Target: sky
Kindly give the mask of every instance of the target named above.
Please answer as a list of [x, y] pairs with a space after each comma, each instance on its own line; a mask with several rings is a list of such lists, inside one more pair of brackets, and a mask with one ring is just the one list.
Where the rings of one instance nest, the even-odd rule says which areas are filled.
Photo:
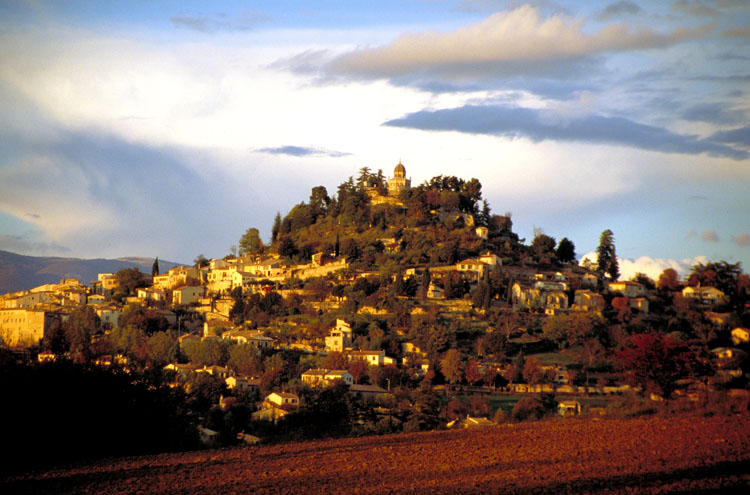
[[92, 1], [0, 0], [0, 249], [36, 256], [99, 257], [150, 256], [188, 264], [199, 254], [223, 258], [251, 226], [268, 239], [274, 215], [308, 199], [311, 188], [322, 184], [330, 192], [365, 166], [390, 176], [400, 160], [415, 185], [440, 174], [479, 179], [493, 213], [511, 212], [515, 231], [530, 244], [536, 228], [553, 237], [572, 239], [579, 257], [592, 256], [603, 230], [612, 229], [624, 279], [639, 270], [655, 277], [668, 266], [685, 274], [694, 263], [720, 259], [750, 268], [750, 0], [608, 1], [390, 0], [382, 1]]

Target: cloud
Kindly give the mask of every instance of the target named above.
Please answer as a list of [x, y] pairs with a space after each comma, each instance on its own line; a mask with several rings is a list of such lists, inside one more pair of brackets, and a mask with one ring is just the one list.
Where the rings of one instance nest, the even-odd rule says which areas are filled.
[[24, 236], [18, 235], [0, 235], [0, 250], [3, 250], [18, 253], [43, 255], [52, 254], [57, 254], [72, 251], [69, 247], [54, 243], [30, 240]]
[[716, 58], [723, 61], [738, 60], [750, 60], [750, 57], [742, 55], [737, 54], [732, 52], [724, 52], [716, 56]]
[[669, 46], [704, 36], [711, 29], [708, 25], [695, 28], [683, 28], [664, 34], [646, 28], [632, 29], [625, 24], [614, 24], [592, 32], [584, 30], [584, 20], [556, 14], [546, 19], [541, 19], [537, 8], [526, 5], [511, 11], [499, 12], [478, 23], [462, 27], [450, 32], [426, 32], [404, 35], [385, 46], [358, 49], [335, 58], [328, 66], [328, 70], [334, 73], [367, 78], [394, 78], [406, 75], [476, 76], [480, 74], [504, 77], [520, 74], [535, 74], [548, 68], [553, 73], [562, 73], [561, 66], [575, 65], [583, 59], [613, 52], [624, 52]]
[[747, 112], [733, 109], [722, 103], [700, 103], [690, 107], [683, 112], [681, 116], [683, 120], [697, 121], [718, 124], [737, 124], [747, 121]]
[[750, 233], [744, 233], [737, 236], [732, 236], [732, 241], [738, 246], [742, 247], [746, 247], [750, 246]]
[[750, 147], [750, 126], [738, 128], [731, 130], [718, 132], [712, 135], [709, 139], [716, 142], [724, 143], [746, 147]]
[[719, 11], [702, 3], [703, 2], [697, 1], [679, 0], [672, 5], [672, 8], [683, 13], [695, 16], [704, 17], [714, 17], [720, 15]]
[[729, 39], [738, 38], [742, 39], [746, 38], [750, 38], [750, 25], [745, 25], [747, 26], [742, 26], [728, 29], [721, 33], [724, 38], [731, 38]]
[[298, 157], [309, 156], [314, 156], [318, 157], [322, 156], [338, 158], [339, 157], [349, 156], [349, 153], [341, 152], [315, 147], [304, 147], [289, 145], [284, 146], [263, 148], [256, 150], [265, 153], [287, 155]]
[[[200, 224], [201, 237], [208, 239], [221, 238], [224, 221], [222, 215], [233, 208], [236, 193], [218, 173], [208, 181], [186, 164], [179, 151], [134, 144], [112, 136], [95, 133], [61, 131], [59, 141], [29, 143], [17, 138], [9, 139], [0, 132], [0, 149], [13, 151], [11, 158], [0, 160], [0, 211], [32, 225], [35, 232], [31, 235], [5, 235], [0, 244], [11, 251], [49, 254], [72, 251], [79, 256], [157, 255], [152, 252], [156, 248], [175, 259], [190, 259], [193, 242], [185, 241], [197, 235], [192, 233]], [[245, 187], [247, 193], [257, 197], [251, 187]], [[211, 198], [211, 201], [197, 201], [195, 197]]]
[[718, 234], [717, 234], [715, 230], [711, 230], [705, 231], [701, 234], [701, 238], [705, 241], [710, 242], [718, 242], [719, 240]]
[[623, 15], [634, 15], [643, 11], [636, 3], [626, 0], [622, 0], [607, 6], [597, 17], [599, 20], [606, 20]]
[[420, 111], [383, 123], [387, 126], [432, 130], [455, 131], [474, 134], [486, 134], [513, 138], [524, 137], [534, 141], [551, 140], [614, 144], [634, 147], [646, 150], [670, 153], [697, 154], [705, 153], [712, 156], [722, 156], [743, 161], [750, 156], [747, 152], [694, 136], [677, 134], [663, 128], [642, 124], [620, 117], [610, 117], [598, 115], [591, 115], [574, 118], [561, 118], [557, 115], [527, 108], [515, 108], [492, 105], [467, 105], [459, 108]]
[[[633, 259], [618, 257], [618, 262], [620, 273], [620, 280], [629, 280], [637, 273], [644, 273], [655, 281], [657, 281], [660, 274], [666, 269], [673, 268], [683, 278], [689, 274], [693, 266], [699, 263], [708, 263], [708, 257], [700, 255], [693, 258], [685, 258], [680, 261], [667, 258], [655, 258], [647, 256], [643, 256]], [[595, 263], [597, 258], [596, 252], [592, 252], [585, 254], [581, 259], [587, 258]]]
[[205, 33], [212, 33], [220, 31], [244, 31], [255, 29], [259, 23], [268, 22], [269, 18], [265, 14], [258, 12], [244, 12], [237, 16], [231, 17], [224, 13], [192, 15], [177, 15], [170, 17], [170, 21], [175, 27], [193, 30]]

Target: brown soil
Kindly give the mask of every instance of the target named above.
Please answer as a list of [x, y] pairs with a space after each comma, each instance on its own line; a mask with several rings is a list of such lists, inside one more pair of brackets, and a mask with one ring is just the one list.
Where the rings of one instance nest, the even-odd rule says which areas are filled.
[[412, 493], [426, 494], [511, 493], [515, 494], [652, 493], [750, 493], [750, 417], [740, 416], [707, 418], [682, 416], [623, 420], [560, 420], [500, 426], [479, 430], [445, 431], [205, 451], [121, 459], [25, 475], [0, 481], [0, 493], [111, 494], [357, 494]]

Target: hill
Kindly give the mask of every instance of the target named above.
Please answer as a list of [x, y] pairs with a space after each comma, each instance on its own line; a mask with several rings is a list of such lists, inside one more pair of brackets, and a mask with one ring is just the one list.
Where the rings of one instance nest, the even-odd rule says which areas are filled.
[[[0, 294], [30, 289], [48, 283], [57, 283], [62, 278], [76, 278], [88, 286], [92, 280], [97, 280], [97, 273], [114, 273], [121, 269], [136, 267], [146, 273], [150, 273], [154, 258], [136, 257], [129, 257], [114, 259], [88, 259], [53, 257], [41, 257], [27, 256], [0, 250]], [[179, 264], [159, 259], [160, 270], [165, 271]]]
[[96, 493], [102, 495], [128, 493], [152, 494], [163, 493], [201, 494], [258, 493], [290, 494], [305, 493], [402, 493], [433, 494], [508, 493], [512, 494], [605, 493], [745, 493], [750, 483], [750, 418], [746, 415], [706, 417], [677, 416], [621, 420], [555, 420], [536, 423], [511, 424], [481, 429], [366, 437], [128, 458], [20, 476], [0, 482], [2, 493]]

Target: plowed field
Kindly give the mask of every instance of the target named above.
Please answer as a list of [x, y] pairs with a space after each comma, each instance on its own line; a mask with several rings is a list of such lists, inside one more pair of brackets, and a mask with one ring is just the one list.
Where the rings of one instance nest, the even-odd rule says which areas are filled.
[[745, 416], [705, 418], [688, 417], [617, 420], [561, 420], [500, 426], [479, 430], [445, 431], [206, 451], [120, 459], [0, 480], [0, 493], [57, 494], [323, 494], [448, 493], [580, 494], [585, 493], [750, 493], [750, 418]]

